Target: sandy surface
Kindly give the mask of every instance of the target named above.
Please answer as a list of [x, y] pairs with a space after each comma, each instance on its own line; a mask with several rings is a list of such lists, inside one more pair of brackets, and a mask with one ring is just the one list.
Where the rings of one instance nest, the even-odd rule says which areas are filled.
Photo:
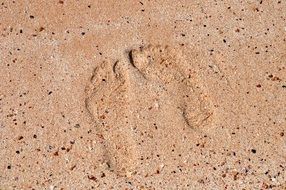
[[0, 189], [47, 189], [51, 190], [82, 189], [132, 189], [136, 190], [169, 189], [276, 189], [286, 189], [286, 11], [286, 0], [218, 1], [144, 1], [127, 0], [123, 1], [73, 1], [69, 0], [29, 1], [4, 1], [0, 2], [0, 147]]

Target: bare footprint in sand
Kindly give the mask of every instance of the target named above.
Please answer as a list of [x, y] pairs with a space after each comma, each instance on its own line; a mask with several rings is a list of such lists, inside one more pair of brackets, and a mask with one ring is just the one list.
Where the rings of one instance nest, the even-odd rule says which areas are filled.
[[206, 90], [194, 69], [196, 62], [192, 60], [192, 55], [188, 55], [189, 51], [183, 52], [183, 48], [176, 48], [165, 46], [149, 46], [130, 51], [130, 56], [131, 66], [129, 70], [130, 76], [130, 87], [133, 93], [132, 104], [133, 125], [135, 128], [137, 147], [141, 147], [138, 152], [139, 158], [138, 171], [141, 175], [146, 176], [155, 174], [164, 167], [171, 167], [180, 165], [186, 161], [190, 155], [189, 151], [198, 135], [208, 127], [213, 117], [213, 106]]
[[131, 129], [130, 109], [129, 110], [130, 103], [128, 95], [129, 93], [129, 82], [128, 73], [122, 62], [110, 63], [112, 62], [105, 62], [95, 69], [92, 77], [90, 86], [88, 88], [88, 97], [86, 100], [86, 105], [88, 110], [95, 121], [104, 139], [105, 153], [106, 151], [105, 160], [109, 169], [123, 176], [134, 171], [135, 155], [136, 153], [135, 144], [132, 137]]
[[[125, 176], [134, 172], [144, 156], [145, 155], [165, 154], [165, 149], [175, 144], [182, 147], [184, 142], [182, 135], [189, 127], [189, 131], [200, 129], [200, 127], [207, 124], [211, 119], [213, 112], [212, 104], [196, 76], [196, 74], [188, 60], [180, 50], [175, 48], [158, 46], [150, 46], [136, 50], [130, 52], [130, 63], [117, 62], [116, 64], [104, 63], [96, 69], [93, 76], [91, 85], [92, 89], [90, 94], [86, 101], [87, 108], [97, 123], [105, 140], [106, 153], [106, 161], [110, 167], [110, 169], [120, 175]], [[152, 166], [152, 162], [148, 165]]]

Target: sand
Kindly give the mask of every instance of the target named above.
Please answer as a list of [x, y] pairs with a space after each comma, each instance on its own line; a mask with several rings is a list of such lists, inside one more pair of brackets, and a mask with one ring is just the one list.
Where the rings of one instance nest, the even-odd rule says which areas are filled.
[[0, 54], [0, 189], [46, 189], [50, 190], [81, 189], [132, 189], [136, 190], [179, 189], [195, 190], [204, 189], [286, 189], [286, 97], [286, 1], [109, 1], [56, 1], [2, 1], [0, 7]]

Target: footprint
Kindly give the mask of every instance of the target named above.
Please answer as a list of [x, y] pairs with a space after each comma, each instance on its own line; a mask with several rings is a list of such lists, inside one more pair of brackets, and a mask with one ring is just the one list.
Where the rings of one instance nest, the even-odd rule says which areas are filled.
[[167, 103], [166, 101], [172, 102], [171, 108], [168, 108], [169, 110], [174, 108], [179, 109], [187, 125], [193, 129], [198, 129], [209, 122], [211, 120], [213, 113], [213, 106], [211, 101], [206, 92], [206, 90], [202, 85], [196, 73], [192, 68], [192, 64], [181, 50], [177, 48], [150, 45], [150, 46], [136, 50], [132, 50], [130, 54], [130, 59], [133, 65], [137, 70], [152, 86], [159, 85], [163, 89], [161, 93], [156, 96], [160, 97], [165, 96], [163, 99]]
[[[211, 121], [213, 113], [212, 103], [192, 66], [193, 63], [188, 61], [188, 57], [179, 49], [166, 46], [149, 46], [139, 49], [130, 51], [130, 63], [120, 62], [113, 64], [109, 62], [105, 62], [95, 69], [88, 92], [88, 96], [86, 103], [87, 108], [100, 129], [105, 142], [106, 156], [106, 162], [110, 169], [121, 176], [129, 176], [141, 169], [148, 173], [160, 163], [148, 158], [153, 155], [161, 155], [168, 158], [169, 154], [166, 150], [171, 149], [176, 145], [183, 152], [189, 143], [185, 134], [187, 128], [190, 131], [199, 130]], [[145, 157], [148, 161], [142, 162]]]
[[88, 94], [88, 98], [86, 100], [86, 106], [91, 115], [92, 116], [104, 139], [104, 144], [106, 153], [105, 158], [108, 168], [121, 176], [129, 175], [134, 171], [136, 162], [135, 160], [136, 149], [135, 149], [131, 131], [132, 119], [130, 119], [130, 103], [128, 95], [129, 91], [129, 82], [128, 73], [123, 62], [117, 62], [114, 64], [110, 62], [105, 62], [95, 69], [91, 79], [91, 83], [87, 90]]

